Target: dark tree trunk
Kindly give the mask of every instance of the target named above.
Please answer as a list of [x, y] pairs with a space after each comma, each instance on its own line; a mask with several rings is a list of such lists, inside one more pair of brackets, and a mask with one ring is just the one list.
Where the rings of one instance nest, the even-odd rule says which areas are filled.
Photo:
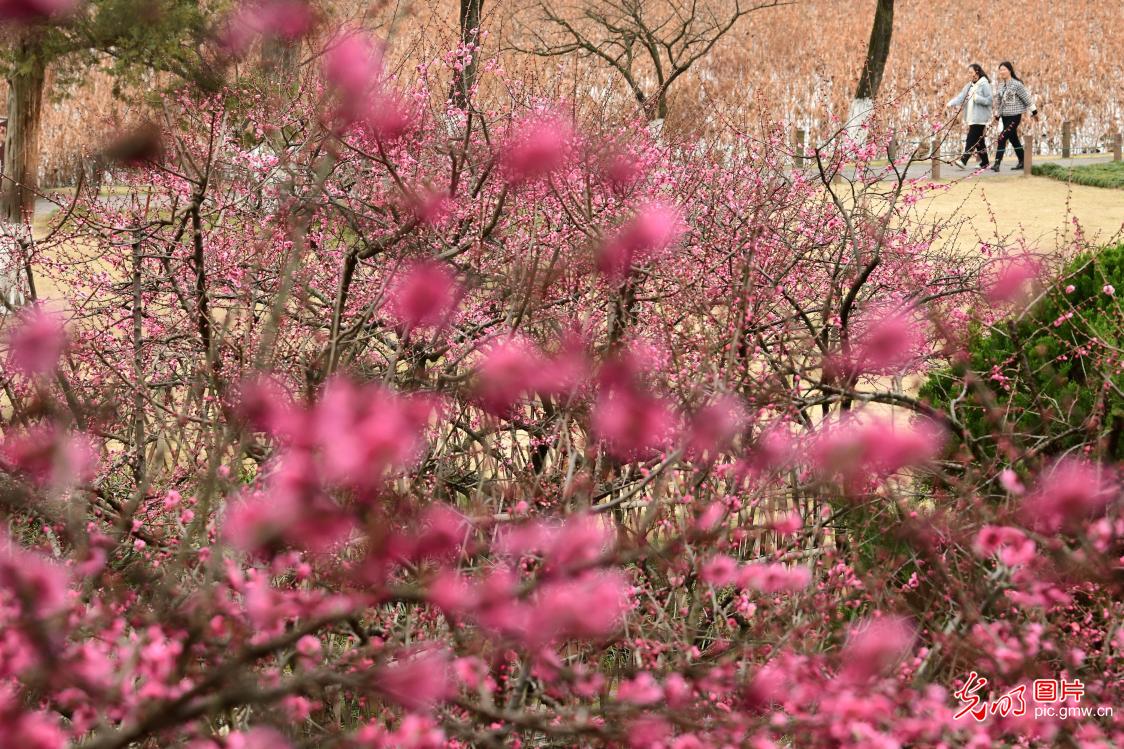
[[[460, 0], [459, 28], [461, 42], [465, 44], [478, 42], [481, 20], [483, 0]], [[467, 108], [469, 92], [476, 83], [479, 56], [478, 51], [473, 53], [471, 60], [462, 70], [454, 73], [451, 96], [454, 104], [460, 108]]]
[[35, 36], [26, 36], [17, 43], [17, 67], [9, 76], [8, 117], [4, 150], [3, 181], [0, 187], [0, 211], [4, 220], [14, 223], [31, 220], [37, 189], [37, 176], [39, 161], [39, 140], [46, 67]]
[[877, 0], [877, 4], [865, 61], [855, 96], [856, 100], [872, 100], [877, 96], [887, 60], [889, 55], [893, 25], [894, 0]]
[[261, 51], [262, 70], [267, 80], [274, 84], [277, 90], [281, 92], [291, 92], [295, 90], [299, 71], [300, 55], [300, 41], [292, 41], [270, 38], [263, 43]]

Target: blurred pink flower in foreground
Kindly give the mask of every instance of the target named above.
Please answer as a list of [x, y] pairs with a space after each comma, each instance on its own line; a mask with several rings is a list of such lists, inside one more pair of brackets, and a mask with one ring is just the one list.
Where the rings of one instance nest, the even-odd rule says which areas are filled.
[[406, 269], [391, 286], [387, 308], [392, 318], [409, 331], [443, 327], [449, 320], [461, 296], [461, 289], [454, 275], [444, 264], [434, 261], [422, 261]]
[[883, 675], [911, 649], [916, 635], [914, 627], [903, 617], [885, 616], [861, 621], [851, 627], [848, 639], [840, 657], [844, 665], [842, 675], [854, 681], [865, 681], [876, 676]]
[[770, 525], [774, 531], [782, 536], [788, 536], [793, 535], [799, 531], [803, 526], [803, 520], [798, 510], [794, 510], [774, 522]]
[[411, 195], [407, 202], [408, 209], [424, 224], [428, 226], [439, 226], [443, 225], [456, 208], [456, 202], [446, 191], [437, 189], [423, 189], [415, 194]]
[[3, 746], [21, 749], [63, 749], [67, 744], [66, 737], [57, 722], [46, 713], [35, 710], [29, 710], [24, 707], [22, 698], [12, 693], [11, 688], [0, 688], [0, 736], [4, 741]]
[[1008, 493], [1016, 496], [1020, 496], [1025, 493], [1025, 488], [1014, 470], [1008, 468], [1001, 471], [999, 478], [1000, 484]]
[[759, 434], [747, 453], [746, 457], [741, 460], [738, 467], [740, 473], [748, 475], [758, 475], [783, 467], [791, 462], [797, 451], [797, 446], [792, 434], [788, 428], [774, 423], [766, 426]]
[[319, 553], [329, 550], [344, 540], [353, 525], [349, 518], [323, 495], [302, 497], [292, 491], [276, 491], [272, 493], [251, 493], [227, 506], [222, 536], [235, 548], [249, 553], [262, 555], [281, 548], [297, 548]]
[[284, 736], [272, 728], [258, 727], [245, 732], [236, 732], [227, 737], [226, 749], [288, 749], [292, 746]]
[[324, 477], [332, 483], [361, 487], [380, 483], [387, 473], [410, 466], [422, 453], [426, 444], [423, 431], [437, 404], [430, 398], [412, 395], [404, 396], [376, 385], [356, 385], [347, 380], [337, 379], [328, 384], [320, 401], [312, 412], [312, 432], [319, 447]]
[[634, 216], [605, 240], [598, 253], [597, 266], [602, 274], [617, 281], [629, 274], [634, 265], [656, 258], [678, 241], [686, 230], [679, 210], [674, 206], [663, 202], [655, 201], [641, 207]]
[[649, 749], [653, 747], [667, 747], [666, 740], [673, 732], [673, 727], [666, 719], [656, 714], [640, 716], [629, 723], [628, 732], [628, 746], [632, 749]]
[[76, 8], [78, 4], [77, 0], [1, 0], [0, 5], [0, 21], [10, 21], [20, 23], [26, 23], [48, 19], [64, 17]]
[[669, 403], [642, 390], [634, 388], [603, 388], [594, 406], [592, 422], [593, 430], [611, 454], [623, 460], [629, 460], [666, 447], [674, 438], [678, 425], [678, 418]]
[[274, 729], [265, 727], [258, 727], [245, 731], [231, 731], [220, 743], [216, 740], [204, 740], [189, 744], [187, 749], [290, 749], [292, 745], [284, 736]]
[[306, 425], [304, 413], [293, 404], [290, 394], [278, 381], [268, 376], [259, 376], [243, 381], [238, 387], [233, 401], [234, 413], [252, 429], [267, 432], [275, 436], [291, 439], [303, 433]]
[[546, 360], [531, 341], [521, 337], [507, 337], [490, 345], [484, 350], [482, 360], [477, 369], [477, 382], [474, 392], [487, 412], [501, 416], [507, 414], [519, 399], [528, 393], [537, 390], [541, 373], [546, 369]]
[[920, 324], [903, 313], [891, 314], [868, 325], [863, 333], [853, 342], [849, 356], [837, 356], [827, 363], [825, 369], [835, 371], [846, 376], [856, 376], [863, 373], [896, 373], [909, 365], [919, 352], [924, 336]]
[[571, 393], [584, 379], [588, 366], [584, 352], [573, 347], [564, 348], [561, 352], [547, 356], [531, 341], [519, 335], [503, 338], [486, 346], [483, 351], [483, 357], [476, 371], [476, 381], [472, 391], [485, 410], [497, 416], [506, 416], [520, 399], [528, 395], [565, 395]]
[[615, 189], [619, 191], [626, 190], [634, 185], [644, 175], [636, 157], [632, 154], [615, 149], [602, 154], [598, 162], [599, 171], [602, 177]]
[[614, 540], [612, 527], [600, 516], [589, 514], [578, 514], [557, 525], [534, 521], [524, 523], [507, 529], [498, 535], [495, 549], [505, 555], [515, 557], [541, 553], [544, 565], [544, 572], [554, 575], [559, 573], [579, 571], [594, 562], [611, 548]]
[[1104, 512], [1106, 505], [1120, 497], [1120, 488], [1115, 475], [1111, 469], [1073, 458], [1066, 458], [1057, 462], [1040, 477], [1035, 491], [1025, 499], [1023, 508], [1035, 526], [1043, 530], [1052, 531], [1075, 528], [1083, 521], [1090, 520]]
[[730, 447], [747, 422], [748, 418], [744, 403], [740, 398], [727, 394], [722, 394], [699, 410], [691, 420], [688, 437], [687, 452], [688, 456], [697, 459], [705, 457], [712, 461], [716, 459], [719, 452]]
[[384, 50], [381, 42], [361, 32], [352, 32], [337, 38], [325, 54], [323, 68], [325, 78], [337, 95], [338, 102], [336, 114], [345, 126], [360, 121], [375, 138], [388, 141], [398, 139], [410, 129], [412, 121], [400, 97], [387, 82], [384, 67]]
[[332, 42], [324, 57], [323, 70], [326, 80], [335, 88], [342, 98], [353, 101], [365, 99], [379, 83], [383, 74], [383, 49], [381, 43], [364, 34], [353, 32], [339, 37]]
[[784, 592], [795, 592], [805, 588], [811, 583], [811, 572], [806, 566], [789, 566], [779, 563], [746, 564], [737, 574], [737, 586], [744, 589], [750, 589], [769, 594]]
[[[571, 577], [562, 576], [563, 568], [555, 566], [553, 575], [548, 574], [533, 595], [525, 599], [519, 595], [519, 580], [510, 569], [502, 567], [496, 569], [479, 582], [448, 572], [439, 575], [431, 585], [428, 598], [448, 614], [473, 618], [487, 631], [536, 648], [570, 639], [596, 639], [610, 634], [618, 627], [629, 608], [630, 585], [622, 573], [616, 570], [580, 572]], [[521, 546], [529, 541], [509, 539], [505, 544], [510, 552], [513, 545]]]
[[735, 580], [738, 570], [738, 563], [731, 557], [724, 554], [718, 554], [707, 561], [700, 567], [699, 577], [703, 582], [720, 587], [730, 584]]
[[312, 8], [305, 0], [265, 0], [243, 4], [231, 17], [219, 40], [232, 55], [243, 56], [258, 38], [275, 39], [292, 42], [304, 37], [311, 29], [315, 18]]
[[0, 465], [28, 476], [40, 486], [57, 486], [83, 483], [93, 478], [98, 464], [98, 455], [94, 442], [88, 435], [67, 431], [53, 424], [36, 424], [22, 431], [9, 431], [0, 443]]
[[655, 353], [644, 345], [631, 350], [626, 350], [603, 364], [598, 380], [599, 389], [593, 406], [591, 417], [593, 432], [611, 454], [622, 460], [628, 460], [668, 447], [676, 438], [681, 427], [679, 415], [668, 401], [652, 393], [643, 383], [645, 371], [650, 368], [649, 357]]
[[987, 557], [997, 554], [1000, 561], [1005, 565], [1011, 567], [1029, 562], [1034, 559], [1036, 551], [1036, 544], [1017, 528], [988, 525], [980, 529], [976, 537], [974, 548], [981, 556]]
[[529, 645], [542, 645], [566, 639], [594, 639], [608, 635], [618, 626], [627, 609], [628, 592], [632, 589], [622, 574], [616, 571], [586, 573], [574, 579], [543, 584], [529, 608], [523, 638]]
[[510, 184], [519, 184], [534, 181], [547, 176], [564, 166], [574, 137], [573, 125], [565, 116], [549, 112], [529, 114], [515, 124], [511, 133], [503, 144], [500, 156], [500, 163]]
[[228, 506], [223, 535], [235, 546], [250, 553], [265, 553], [285, 546], [323, 552], [343, 540], [354, 523], [348, 513], [329, 496], [332, 489], [348, 489], [357, 501], [368, 502], [378, 497], [389, 477], [411, 466], [424, 451], [426, 426], [440, 405], [433, 399], [423, 395], [402, 395], [376, 384], [359, 385], [339, 377], [328, 382], [318, 403], [306, 410], [282, 401], [271, 408], [264, 396], [277, 390], [269, 380], [246, 386], [250, 401], [245, 418], [254, 420], [262, 428], [276, 427], [283, 446], [271, 464], [263, 486]]
[[1033, 258], [1028, 256], [1018, 256], [1000, 260], [997, 268], [992, 271], [992, 275], [984, 290], [986, 298], [992, 303], [996, 304], [1015, 300], [1021, 297], [1031, 281], [1037, 278], [1041, 271], [1041, 264]]
[[619, 701], [637, 705], [653, 705], [661, 701], [664, 696], [664, 692], [660, 685], [649, 672], [644, 671], [639, 673], [631, 679], [622, 681], [618, 687], [616, 696]]
[[944, 435], [936, 425], [929, 421], [916, 420], [904, 426], [897, 426], [887, 420], [879, 419], [864, 421], [854, 416], [849, 416], [824, 428], [811, 446], [811, 458], [815, 467], [824, 474], [840, 476], [845, 483], [860, 485], [869, 481], [887, 477], [905, 468], [924, 464], [937, 456], [944, 442]]
[[403, 717], [397, 729], [389, 731], [376, 720], [357, 731], [354, 738], [357, 749], [446, 749], [449, 745], [443, 730], [430, 716], [411, 713]]
[[65, 331], [61, 317], [37, 305], [23, 310], [18, 314], [8, 335], [8, 361], [12, 368], [27, 375], [46, 375], [54, 372], [66, 343]]
[[48, 617], [63, 611], [67, 605], [68, 574], [66, 569], [40, 554], [22, 549], [5, 533], [0, 539], [0, 587], [4, 600], [23, 610], [25, 616], [40, 618]]
[[418, 648], [414, 653], [405, 653], [396, 661], [379, 669], [376, 675], [376, 687], [390, 699], [409, 710], [415, 711], [432, 709], [451, 694], [452, 686], [451, 662], [448, 652], [438, 646]]

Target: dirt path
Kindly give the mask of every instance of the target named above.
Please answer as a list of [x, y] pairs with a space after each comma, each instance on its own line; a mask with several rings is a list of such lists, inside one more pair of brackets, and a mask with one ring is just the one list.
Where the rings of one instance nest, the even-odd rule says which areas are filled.
[[957, 241], [996, 242], [1000, 237], [1008, 241], [1020, 236], [1034, 248], [1045, 251], [1071, 240], [1079, 227], [1088, 241], [1094, 244], [1108, 244], [1124, 240], [1124, 191], [1069, 184], [1045, 177], [995, 176], [985, 180], [966, 178], [950, 181], [929, 199], [925, 207], [931, 218], [938, 220], [958, 217], [968, 220]]

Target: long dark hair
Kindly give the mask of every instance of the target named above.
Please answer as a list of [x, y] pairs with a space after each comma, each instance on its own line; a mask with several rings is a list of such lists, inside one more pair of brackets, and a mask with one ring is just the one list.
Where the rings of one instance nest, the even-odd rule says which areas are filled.
[[968, 66], [976, 73], [978, 77], [990, 81], [982, 66], [977, 63], [973, 63]]
[[999, 64], [999, 67], [1003, 67], [1007, 68], [1010, 74], [1011, 78], [1017, 81], [1022, 81], [1016, 73], [1012, 63], [1009, 61], [1004, 61]]

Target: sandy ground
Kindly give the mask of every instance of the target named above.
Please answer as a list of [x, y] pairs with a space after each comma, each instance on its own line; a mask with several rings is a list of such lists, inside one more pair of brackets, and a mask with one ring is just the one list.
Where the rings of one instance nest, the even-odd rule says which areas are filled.
[[1124, 241], [1124, 191], [1069, 184], [1043, 177], [1026, 177], [1018, 173], [981, 180], [964, 176], [944, 183], [946, 188], [933, 194], [924, 207], [931, 219], [963, 218], [966, 222], [957, 241], [995, 242], [998, 238], [1010, 241], [1020, 236], [1039, 251], [1046, 251], [1073, 239], [1079, 229], [1087, 241], [1099, 245]]

